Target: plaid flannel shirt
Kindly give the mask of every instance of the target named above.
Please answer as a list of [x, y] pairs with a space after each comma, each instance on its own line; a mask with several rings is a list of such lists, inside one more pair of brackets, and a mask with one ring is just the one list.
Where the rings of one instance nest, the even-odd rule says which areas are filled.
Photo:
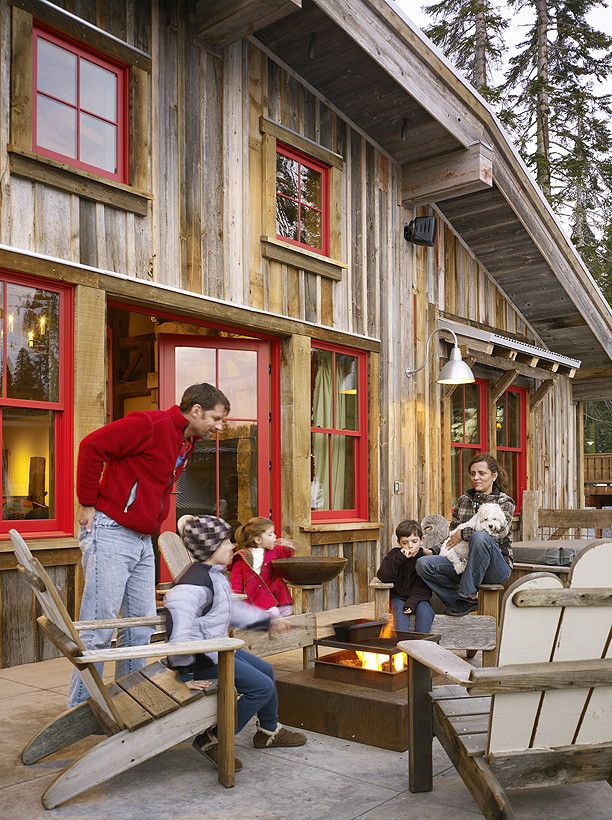
[[[515, 507], [515, 503], [512, 498], [494, 486], [492, 494], [484, 494], [471, 489], [459, 498], [452, 512], [450, 527], [450, 533], [459, 525], [471, 519], [481, 505], [485, 503], [497, 503], [503, 511], [506, 519], [506, 529], [494, 539], [499, 543], [501, 552], [509, 565], [513, 565], [513, 556], [511, 544], [512, 530], [512, 519]], [[468, 542], [474, 531], [472, 528], [464, 528], [462, 532], [462, 539]]]

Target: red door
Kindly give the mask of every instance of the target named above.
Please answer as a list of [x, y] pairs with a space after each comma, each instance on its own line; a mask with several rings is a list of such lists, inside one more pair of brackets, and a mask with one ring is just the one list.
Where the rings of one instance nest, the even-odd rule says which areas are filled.
[[[177, 520], [185, 514], [211, 514], [220, 516], [232, 524], [243, 523], [253, 516], [271, 517], [270, 388], [270, 349], [267, 341], [165, 335], [159, 336], [160, 407], [164, 408], [180, 401], [183, 391], [191, 384], [205, 382], [215, 385], [228, 397], [231, 407], [222, 432], [208, 441], [197, 441], [195, 450], [186, 468], [174, 487], [169, 514], [161, 530], [175, 530]], [[166, 568], [161, 567], [161, 580], [169, 580]]]

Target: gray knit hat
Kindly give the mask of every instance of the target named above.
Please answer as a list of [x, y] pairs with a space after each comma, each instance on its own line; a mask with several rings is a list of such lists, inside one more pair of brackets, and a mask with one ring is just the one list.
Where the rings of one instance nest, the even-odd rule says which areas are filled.
[[231, 528], [227, 522], [220, 518], [208, 515], [190, 517], [183, 525], [182, 537], [186, 547], [198, 561], [206, 561], [218, 549], [221, 544], [229, 535]]

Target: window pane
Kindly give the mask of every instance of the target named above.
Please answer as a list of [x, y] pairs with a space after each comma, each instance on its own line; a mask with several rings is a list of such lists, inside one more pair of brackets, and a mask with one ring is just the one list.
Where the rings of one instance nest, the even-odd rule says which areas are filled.
[[332, 509], [337, 510], [353, 509], [356, 505], [355, 500], [355, 441], [353, 437], [345, 436], [331, 435], [332, 457]]
[[520, 441], [520, 395], [511, 391], [507, 393], [508, 405], [508, 446], [518, 448], [521, 446]]
[[41, 401], [59, 401], [59, 297], [57, 293], [14, 284], [7, 284], [7, 397]]
[[350, 430], [355, 431], [359, 429], [358, 408], [358, 361], [356, 357], [343, 354], [336, 354], [336, 387], [337, 391], [336, 404], [336, 429]]
[[506, 399], [504, 395], [500, 401], [496, 405], [496, 437], [497, 447], [506, 446]]
[[0, 337], [0, 395], [4, 395], [3, 379], [1, 377], [4, 367], [4, 357], [5, 341], [3, 308], [4, 302], [4, 283], [0, 281], [0, 318], [2, 322], [0, 326], [2, 330]]
[[311, 426], [316, 427], [329, 428], [333, 427], [333, 351], [311, 349]]
[[296, 202], [287, 199], [277, 194], [276, 211], [276, 227], [277, 235], [298, 241], [299, 236], [298, 231], [298, 208]]
[[326, 434], [316, 433], [311, 434], [311, 510], [329, 510], [329, 446], [330, 436]]
[[116, 139], [117, 131], [116, 127], [87, 114], [80, 113], [80, 160], [84, 162], [112, 173], [117, 173], [117, 150]]
[[300, 179], [301, 185], [301, 197], [302, 201], [321, 209], [321, 203], [322, 173], [301, 165], [301, 175]]
[[37, 89], [74, 105], [76, 104], [76, 71], [77, 59], [74, 54], [43, 39], [38, 37], [37, 44]]
[[54, 458], [54, 415], [52, 411], [4, 407], [2, 411], [2, 485], [3, 491], [2, 520], [29, 519], [46, 519], [55, 517]]
[[80, 108], [84, 109], [103, 118], [113, 121], [117, 121], [117, 78], [115, 74], [103, 68], [84, 59], [80, 60]]
[[185, 468], [181, 474], [175, 486], [176, 500], [176, 512], [177, 520], [184, 515], [218, 515], [218, 495], [216, 475], [216, 455], [217, 445], [215, 440], [196, 440], [194, 451]]
[[451, 447], [451, 492], [453, 506], [461, 493], [461, 473], [462, 449], [455, 447]]
[[298, 196], [299, 165], [296, 161], [277, 152], [277, 191], [287, 196], [297, 200]]
[[36, 139], [38, 146], [72, 158], [76, 158], [76, 110], [41, 95], [37, 95], [37, 108]]
[[322, 216], [320, 212], [306, 206], [302, 206], [301, 211], [301, 232], [300, 241], [314, 248], [322, 249]]
[[175, 351], [175, 399], [178, 404], [186, 388], [194, 384], [206, 382], [216, 386], [216, 375], [215, 350], [210, 348], [177, 347]]
[[479, 385], [475, 384], [467, 384], [465, 387], [465, 444], [479, 444], [480, 440], [480, 405], [479, 407], [480, 394]]
[[453, 393], [451, 399], [451, 442], [463, 443], [464, 435], [464, 391], [463, 387], [458, 387]]
[[257, 353], [253, 351], [220, 349], [218, 355], [219, 368], [218, 385], [230, 401], [232, 417], [257, 419]]

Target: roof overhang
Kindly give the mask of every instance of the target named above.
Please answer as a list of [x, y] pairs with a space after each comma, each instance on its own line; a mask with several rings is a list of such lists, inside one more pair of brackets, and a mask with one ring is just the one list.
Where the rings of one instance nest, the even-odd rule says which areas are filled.
[[401, 165], [405, 204], [434, 203], [547, 346], [565, 356], [578, 357], [589, 367], [608, 367], [612, 360], [612, 311], [489, 106], [392, 0], [303, 0], [301, 10], [258, 32], [257, 39], [270, 54], [304, 80]]

